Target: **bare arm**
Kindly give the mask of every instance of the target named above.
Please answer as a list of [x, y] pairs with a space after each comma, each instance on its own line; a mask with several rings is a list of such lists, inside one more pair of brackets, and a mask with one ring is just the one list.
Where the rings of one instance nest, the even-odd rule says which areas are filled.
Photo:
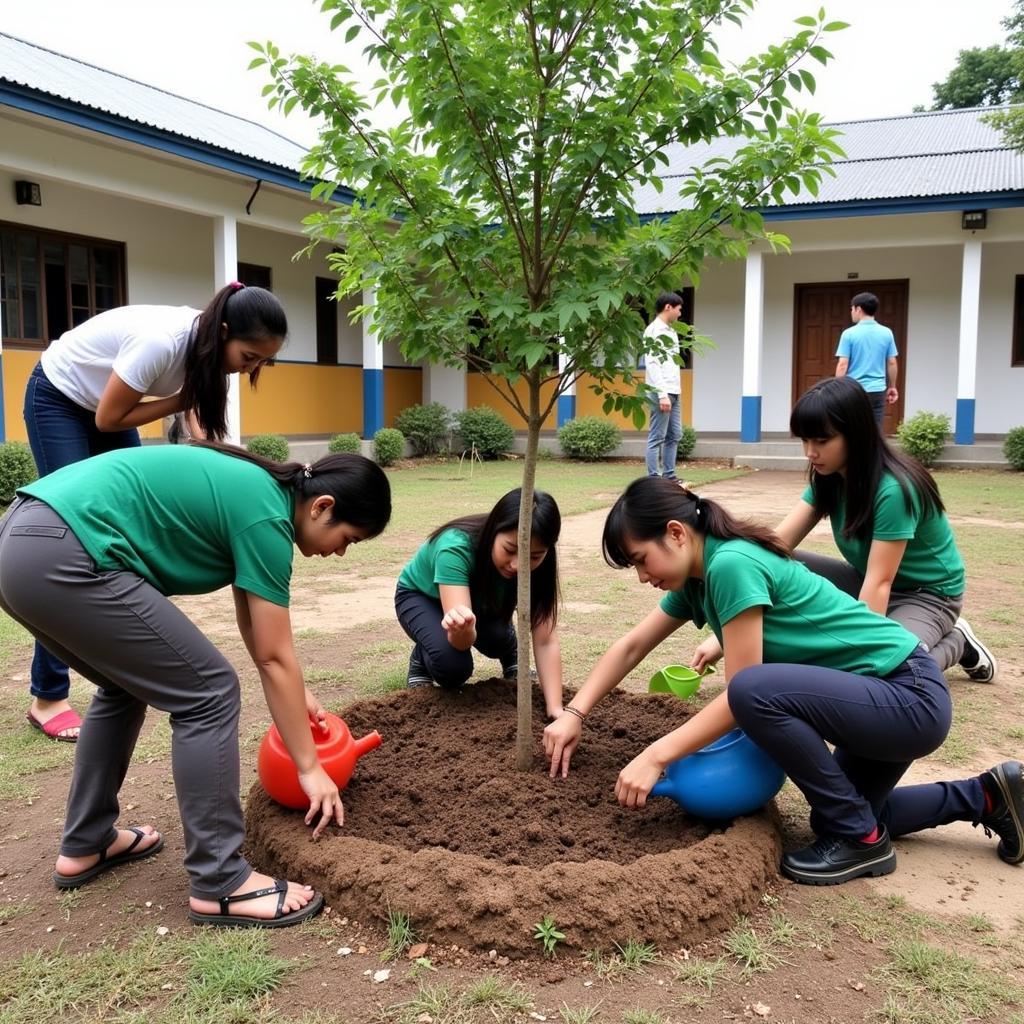
[[470, 590], [468, 586], [439, 584], [439, 594], [443, 611], [442, 626], [446, 632], [449, 643], [456, 649], [462, 651], [469, 650], [475, 642], [477, 635], [475, 614], [472, 609]]
[[791, 550], [795, 550], [821, 519], [821, 514], [811, 505], [801, 498], [774, 531]]
[[858, 598], [879, 615], [886, 616], [893, 582], [898, 572], [907, 544], [907, 540], [889, 541], [874, 539], [870, 547], [864, 580]]
[[549, 718], [554, 719], [560, 716], [563, 710], [563, 669], [560, 646], [557, 630], [548, 620], [532, 630], [533, 649], [540, 684], [545, 700], [546, 711]]
[[894, 404], [899, 398], [897, 386], [898, 372], [898, 361], [896, 357], [889, 357], [887, 360], [887, 384], [886, 399], [889, 404]]
[[849, 359], [846, 357], [840, 357], [837, 361], [835, 372], [835, 377], [843, 377], [847, 375], [849, 364]]
[[167, 397], [143, 401], [145, 395], [129, 387], [115, 373], [111, 373], [96, 410], [95, 421], [98, 431], [111, 432], [128, 429], [156, 421], [181, 410], [181, 393]]
[[[620, 803], [626, 806], [644, 806], [650, 791], [668, 764], [700, 749], [735, 727], [735, 720], [729, 707], [727, 689], [681, 726], [654, 742], [624, 768], [618, 778], [614, 792]], [[741, 612], [723, 626], [726, 684], [743, 668], [763, 663], [763, 609], [759, 606]]]

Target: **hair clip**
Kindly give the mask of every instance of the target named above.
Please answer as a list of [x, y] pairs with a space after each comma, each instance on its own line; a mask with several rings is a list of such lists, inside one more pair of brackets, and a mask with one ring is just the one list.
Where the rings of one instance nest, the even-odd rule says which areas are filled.
[[311, 464], [303, 464], [303, 474], [306, 479], [310, 479], [313, 476]]
[[228, 286], [234, 291], [240, 290], [246, 288], [245, 284], [237, 280], [230, 282]]

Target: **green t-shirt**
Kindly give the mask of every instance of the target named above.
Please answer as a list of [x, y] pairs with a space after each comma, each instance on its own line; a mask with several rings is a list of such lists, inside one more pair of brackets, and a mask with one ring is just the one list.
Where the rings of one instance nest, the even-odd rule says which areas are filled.
[[[843, 537], [845, 521], [845, 498], [840, 500], [830, 519], [834, 540], [845, 560], [862, 574], [866, 574], [872, 540], [891, 541], [907, 540], [907, 544], [893, 586], [893, 590], [906, 591], [919, 589], [945, 596], [960, 596], [965, 588], [964, 566], [946, 515], [942, 512], [925, 514], [917, 490], [909, 484], [912, 508], [908, 513], [903, 491], [894, 474], [884, 473], [875, 497], [872, 537], [865, 539]], [[813, 492], [808, 486], [803, 493], [803, 501], [814, 507]]]
[[209, 593], [230, 583], [280, 606], [288, 606], [294, 539], [292, 494], [259, 466], [212, 450], [185, 446], [163, 445], [118, 450], [70, 465], [18, 490], [37, 498], [53, 508], [66, 522], [101, 571], [128, 570], [138, 574], [165, 595]]
[[447, 529], [433, 539], [425, 541], [403, 569], [398, 580], [399, 585], [407, 589], [415, 590], [435, 599], [439, 599], [439, 584], [469, 587], [475, 560], [475, 551], [472, 540], [464, 531], [457, 529]]
[[817, 665], [863, 675], [884, 676], [896, 669], [918, 645], [918, 639], [896, 622], [880, 616], [798, 562], [780, 556], [751, 541], [704, 538], [704, 580], [689, 580], [682, 590], [669, 593], [660, 601], [661, 610], [671, 617], [694, 622], [698, 626], [709, 625], [719, 640], [723, 641], [723, 625], [751, 607], [763, 607], [763, 662]]

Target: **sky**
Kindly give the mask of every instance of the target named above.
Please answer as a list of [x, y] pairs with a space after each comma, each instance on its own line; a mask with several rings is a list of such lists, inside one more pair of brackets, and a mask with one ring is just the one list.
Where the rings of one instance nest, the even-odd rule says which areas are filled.
[[[298, 109], [287, 119], [269, 111], [259, 92], [267, 80], [262, 72], [245, 70], [254, 54], [246, 44], [248, 40], [272, 40], [284, 52], [304, 52], [366, 71], [359, 41], [344, 45], [344, 29], [331, 34], [328, 17], [313, 0], [41, 0], [0, 0], [0, 30], [27, 40], [266, 125], [299, 142], [309, 145], [316, 132]], [[740, 31], [728, 25], [717, 34], [722, 56], [736, 62], [794, 31], [793, 19], [824, 7], [829, 19], [851, 23], [848, 29], [828, 35], [826, 45], [837, 58], [824, 69], [813, 63], [806, 65], [819, 82], [817, 92], [806, 104], [832, 122], [881, 117], [910, 112], [916, 104], [931, 105], [933, 83], [945, 79], [960, 50], [1003, 42], [1006, 35], [999, 22], [1010, 12], [1010, 0], [761, 0]]]

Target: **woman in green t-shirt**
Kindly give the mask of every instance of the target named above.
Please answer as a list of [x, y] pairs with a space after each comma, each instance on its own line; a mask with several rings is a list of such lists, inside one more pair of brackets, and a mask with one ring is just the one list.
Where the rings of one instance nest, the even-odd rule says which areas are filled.
[[324, 900], [310, 888], [257, 873], [241, 854], [244, 829], [239, 793], [238, 723], [241, 704], [237, 672], [205, 635], [168, 598], [174, 595], [208, 593], [232, 584], [237, 627], [259, 672], [269, 710], [299, 771], [299, 781], [310, 802], [305, 819], [316, 835], [344, 816], [339, 790], [319, 763], [309, 723], [323, 722], [324, 709], [305, 686], [294, 648], [288, 606], [294, 547], [304, 556], [343, 556], [348, 546], [381, 533], [390, 518], [390, 487], [382, 469], [360, 455], [334, 454], [309, 465], [273, 462], [223, 444], [126, 448], [67, 466], [22, 489], [0, 527], [0, 605], [48, 649], [97, 686], [78, 741], [62, 842], [53, 877], [58, 889], [75, 889], [115, 866], [157, 854], [164, 840], [152, 827], [116, 828], [119, 793], [148, 705], [169, 713], [172, 731], [172, 766], [185, 840], [185, 865], [191, 879], [189, 918], [205, 925], [286, 927], [318, 913]]
[[818, 838], [812, 845], [783, 857], [782, 873], [806, 884], [837, 884], [860, 876], [890, 873], [897, 863], [889, 838], [957, 820], [973, 821], [1000, 835], [999, 856], [1012, 864], [1024, 860], [1024, 783], [1020, 762], [1006, 762], [970, 780], [893, 788], [912, 762], [939, 747], [951, 724], [950, 694], [937, 664], [902, 625], [876, 614], [792, 558], [783, 542], [767, 528], [737, 521], [723, 507], [659, 477], [635, 480], [613, 506], [604, 527], [603, 548], [608, 564], [635, 567], [640, 581], [667, 592], [658, 607], [609, 648], [559, 718], [545, 729], [544, 741], [552, 775], [566, 775], [588, 712], [649, 654], [687, 620], [710, 626], [725, 652], [726, 690], [678, 728], [651, 744], [621, 771], [615, 789], [621, 804], [641, 807], [666, 765], [705, 746], [738, 725], [785, 770], [810, 803], [812, 827]]
[[[433, 685], [458, 690], [473, 672], [472, 648], [500, 661], [505, 678], [517, 678], [517, 635], [511, 619], [517, 603], [518, 529], [521, 491], [517, 488], [505, 494], [488, 514], [471, 515], [452, 520], [435, 529], [400, 573], [394, 602], [400, 624], [415, 644], [410, 657], [407, 684], [410, 688]], [[530, 616], [535, 663], [549, 718], [562, 713], [562, 663], [557, 631], [558, 577], [556, 546], [562, 524], [558, 507], [549, 493], [534, 491], [530, 560], [531, 603]]]
[[919, 638], [943, 670], [959, 664], [973, 681], [991, 683], [998, 672], [996, 659], [960, 615], [965, 584], [964, 567], [934, 478], [919, 462], [890, 447], [877, 428], [866, 392], [849, 377], [823, 379], [804, 393], [791, 412], [791, 433], [802, 439], [809, 462], [809, 488], [776, 530], [781, 539], [794, 550], [822, 518], [828, 517], [841, 560], [805, 551], [795, 554], [803, 563], [876, 611], [898, 621]]

